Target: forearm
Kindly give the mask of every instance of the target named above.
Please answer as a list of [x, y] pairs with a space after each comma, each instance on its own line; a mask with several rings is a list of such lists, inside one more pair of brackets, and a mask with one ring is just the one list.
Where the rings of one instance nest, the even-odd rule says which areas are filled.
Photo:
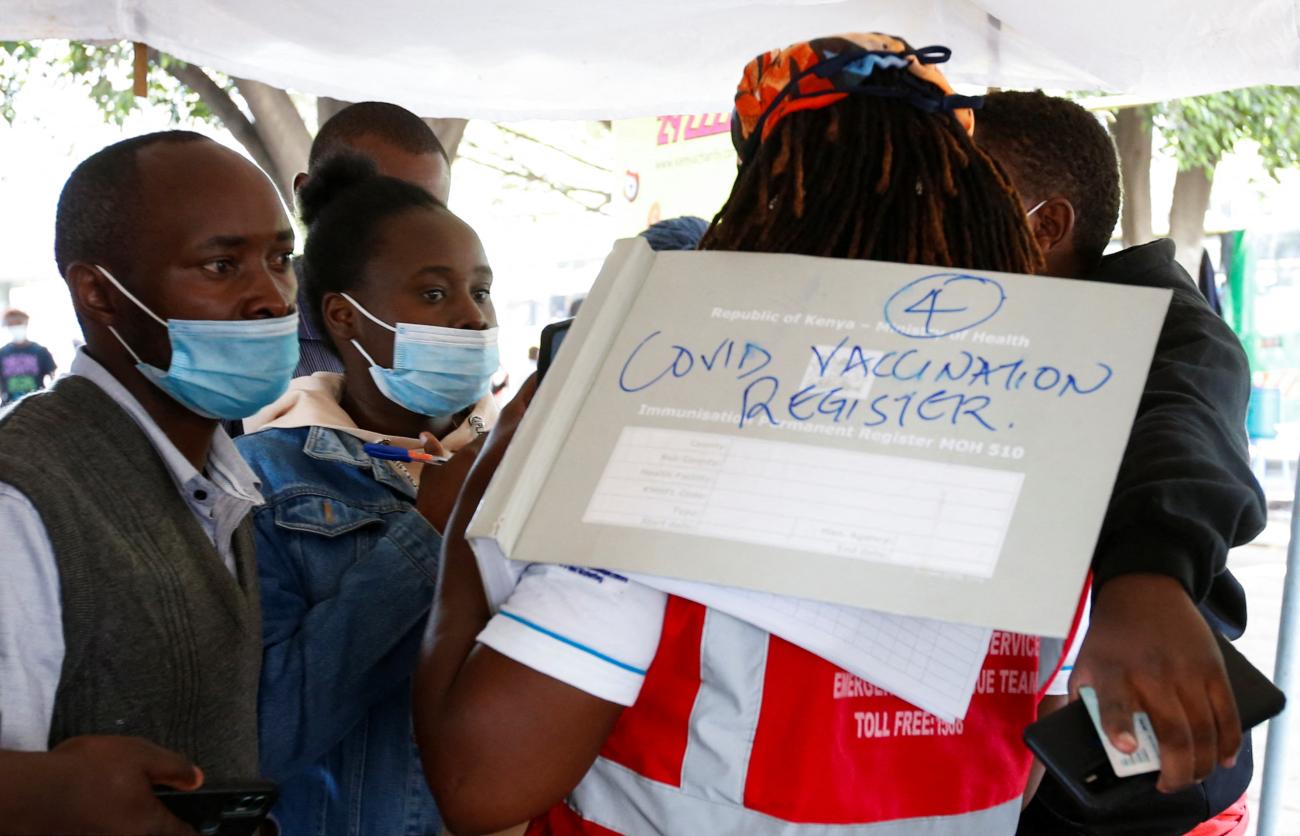
[[562, 801], [589, 771], [620, 715], [623, 707], [594, 697], [511, 660], [480, 644], [471, 653], [437, 721], [437, 750], [431, 760], [426, 757], [426, 773], [442, 814], [454, 833], [489, 833], [534, 818]]
[[1222, 429], [1184, 408], [1167, 408], [1145, 415], [1136, 426], [1102, 528], [1093, 567], [1098, 588], [1117, 575], [1152, 572], [1175, 577], [1197, 601], [1204, 597], [1214, 576], [1223, 568], [1229, 548], [1252, 539], [1266, 523], [1265, 505], [1243, 454], [1237, 454], [1220, 435]]
[[1150, 572], [1175, 577], [1197, 601], [1204, 596], [1214, 576], [1223, 568], [1228, 549], [1254, 538], [1266, 522], [1266, 506], [1249, 464], [1244, 426], [1249, 374], [1238, 348], [1206, 338], [1165, 350], [1152, 369], [1121, 466], [1101, 533], [1093, 568], [1098, 588], [1117, 575]]
[[[489, 832], [530, 820], [564, 798], [590, 767], [621, 712], [621, 706], [600, 699], [522, 665], [475, 641], [490, 616], [474, 557], [463, 538], [450, 538], [445, 544], [436, 605], [415, 683], [414, 707], [417, 733], [427, 778], [447, 824], [456, 833]], [[463, 510], [458, 506], [448, 530], [463, 531], [466, 519], [456, 520]]]
[[[417, 736], [423, 745], [426, 736], [430, 744], [425, 753], [426, 766], [433, 750], [438, 749], [434, 729], [459, 675], [475, 646], [477, 636], [487, 624], [491, 614], [471, 549], [464, 538], [453, 536], [443, 540], [443, 550], [434, 600], [416, 673], [413, 709]], [[470, 514], [453, 511], [452, 525], [459, 523], [462, 532]]]

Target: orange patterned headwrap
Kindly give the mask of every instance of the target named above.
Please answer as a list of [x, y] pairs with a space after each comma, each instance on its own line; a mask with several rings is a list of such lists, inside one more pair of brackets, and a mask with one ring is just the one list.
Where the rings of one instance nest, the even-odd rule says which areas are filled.
[[[982, 104], [982, 99], [957, 96], [941, 72], [933, 65], [946, 61], [950, 55], [948, 48], [935, 46], [915, 50], [902, 39], [878, 33], [854, 33], [802, 42], [756, 56], [746, 67], [736, 93], [732, 135], [738, 150], [764, 141], [779, 122], [791, 112], [823, 108], [856, 93], [906, 99], [918, 108], [931, 112], [942, 110], [951, 112], [969, 134], [974, 134], [974, 108]], [[890, 85], [864, 83], [876, 69], [905, 69], [909, 73]]]

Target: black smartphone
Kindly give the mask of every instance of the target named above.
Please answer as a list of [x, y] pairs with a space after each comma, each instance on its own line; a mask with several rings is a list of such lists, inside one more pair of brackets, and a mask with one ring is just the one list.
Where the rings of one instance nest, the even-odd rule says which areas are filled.
[[220, 784], [206, 785], [194, 791], [182, 791], [164, 787], [155, 788], [155, 796], [178, 818], [192, 827], [202, 836], [256, 836], [260, 826], [277, 800], [278, 790], [274, 783], [267, 781], [251, 781], [237, 784]]
[[558, 322], [552, 323], [544, 327], [541, 333], [537, 365], [538, 383], [542, 380], [553, 361], [574, 319], [567, 319]]
[[[1024, 733], [1025, 742], [1047, 769], [1085, 808], [1101, 813], [1112, 811], [1133, 801], [1141, 795], [1154, 792], [1159, 773], [1153, 772], [1119, 778], [1111, 767], [1097, 731], [1083, 702], [1078, 700], [1027, 727]], [[1243, 729], [1249, 729], [1280, 713], [1285, 706], [1285, 695], [1259, 671], [1224, 637], [1216, 633]]]

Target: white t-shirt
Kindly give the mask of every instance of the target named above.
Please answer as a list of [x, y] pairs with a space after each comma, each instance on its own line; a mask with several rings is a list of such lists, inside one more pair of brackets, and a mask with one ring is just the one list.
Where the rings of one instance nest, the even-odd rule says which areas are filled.
[[518, 582], [502, 602], [493, 602], [494, 615], [477, 640], [515, 661], [597, 697], [623, 705], [634, 704], [659, 643], [667, 595], [610, 571], [546, 564], [531, 564], [521, 568], [514, 564]]

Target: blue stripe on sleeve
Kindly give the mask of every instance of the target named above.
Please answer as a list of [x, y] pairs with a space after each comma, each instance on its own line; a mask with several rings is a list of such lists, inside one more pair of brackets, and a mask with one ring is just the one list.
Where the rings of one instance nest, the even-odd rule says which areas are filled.
[[527, 619], [503, 609], [498, 613], [547, 636], [622, 669], [638, 675], [645, 676], [646, 671], [620, 661], [576, 641], [541, 626]]

